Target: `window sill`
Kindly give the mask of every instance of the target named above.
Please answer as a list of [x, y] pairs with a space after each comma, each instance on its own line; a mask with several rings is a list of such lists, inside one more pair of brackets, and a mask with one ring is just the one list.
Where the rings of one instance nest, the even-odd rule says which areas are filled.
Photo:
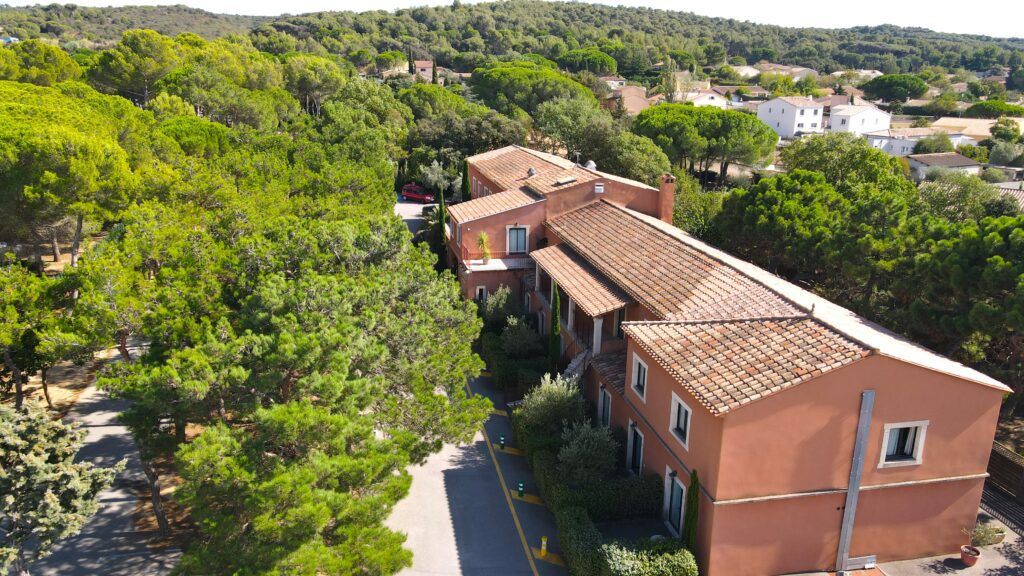
[[909, 460], [884, 461], [879, 464], [879, 468], [894, 468], [912, 466], [920, 465], [921, 461], [914, 459]]
[[688, 441], [683, 439], [682, 435], [674, 428], [669, 431], [671, 435], [688, 453]]
[[645, 390], [642, 392], [637, 389], [634, 385], [630, 385], [630, 388], [637, 397], [645, 404], [646, 404], [645, 394]]

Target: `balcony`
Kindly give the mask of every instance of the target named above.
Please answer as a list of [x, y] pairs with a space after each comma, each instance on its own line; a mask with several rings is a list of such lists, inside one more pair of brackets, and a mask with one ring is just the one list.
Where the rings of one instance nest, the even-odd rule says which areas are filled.
[[462, 244], [457, 253], [462, 264], [472, 271], [489, 270], [528, 269], [535, 267], [533, 261], [527, 252], [510, 252], [491, 250], [488, 258], [485, 262], [483, 252], [479, 250], [474, 250]]

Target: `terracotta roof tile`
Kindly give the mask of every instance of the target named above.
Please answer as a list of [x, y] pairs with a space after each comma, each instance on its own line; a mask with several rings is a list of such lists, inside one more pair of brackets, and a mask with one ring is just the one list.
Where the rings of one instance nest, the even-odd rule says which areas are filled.
[[941, 153], [915, 154], [909, 155], [908, 158], [928, 166], [957, 167], [961, 167], [976, 166], [980, 165], [977, 161], [955, 152], [943, 152]]
[[567, 159], [518, 146], [513, 145], [472, 156], [467, 159], [473, 165], [485, 176], [491, 180], [501, 190], [518, 189], [527, 182], [529, 169], [533, 168], [538, 176], [550, 172], [562, 172], [573, 169], [575, 163]]
[[686, 388], [715, 416], [804, 382], [824, 373], [849, 364], [869, 354], [869, 350], [809, 317], [695, 322], [640, 322], [623, 324], [625, 332]]
[[448, 207], [448, 215], [456, 221], [463, 223], [542, 201], [542, 199], [526, 190], [510, 190], [477, 198]]
[[617, 391], [620, 395], [624, 394], [625, 386], [626, 356], [625, 352], [611, 353], [601, 354], [592, 358], [590, 364], [602, 381]]
[[557, 281], [559, 286], [571, 297], [574, 303], [588, 316], [595, 317], [623, 307], [632, 302], [632, 298], [617, 286], [602, 275], [575, 252], [564, 243], [531, 252], [531, 257], [551, 276]]
[[801, 310], [769, 289], [733, 268], [683, 243], [621, 209], [605, 202], [597, 202], [563, 215], [546, 223], [553, 232], [602, 274], [651, 311], [666, 320], [690, 320], [790, 316], [802, 314]]

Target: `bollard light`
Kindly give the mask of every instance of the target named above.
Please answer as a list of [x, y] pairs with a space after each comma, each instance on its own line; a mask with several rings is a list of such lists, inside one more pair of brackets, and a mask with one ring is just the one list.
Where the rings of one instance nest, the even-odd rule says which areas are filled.
[[547, 548], [548, 540], [547, 536], [541, 536], [541, 548], [540, 555], [542, 558], [547, 556]]
[[517, 492], [519, 497], [522, 498], [524, 495], [524, 482], [520, 481], [519, 481], [517, 485]]
[[506, 445], [506, 439], [504, 434], [501, 434], [499, 438], [499, 446], [501, 450], [504, 450]]

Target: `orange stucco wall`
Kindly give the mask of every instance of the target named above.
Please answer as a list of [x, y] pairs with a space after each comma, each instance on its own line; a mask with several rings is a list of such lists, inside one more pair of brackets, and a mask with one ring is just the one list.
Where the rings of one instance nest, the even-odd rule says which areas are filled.
[[[952, 553], [965, 541], [961, 529], [972, 525], [978, 509], [983, 478], [955, 479], [985, 473], [1002, 392], [882, 356], [872, 356], [719, 417], [712, 416], [649, 356], [630, 341], [627, 354], [625, 397], [612, 393], [612, 425], [626, 427], [632, 419], [644, 435], [644, 471], [664, 475], [666, 466], [682, 475], [680, 464], [697, 469], [703, 485], [716, 503], [702, 497], [697, 558], [707, 576], [784, 574], [833, 568], [844, 507], [862, 390], [874, 389], [876, 396], [851, 551], [851, 556], [875, 555], [882, 561]], [[921, 464], [894, 468], [879, 468], [884, 424], [928, 420]], [[669, 432], [672, 391], [693, 410], [688, 450]], [[630, 386], [634, 354], [649, 367], [646, 401], [642, 401]], [[587, 397], [596, 402], [598, 382], [588, 381]], [[781, 497], [767, 501], [730, 503], [734, 499]], [[884, 485], [915, 481], [930, 481], [902, 488]]]

